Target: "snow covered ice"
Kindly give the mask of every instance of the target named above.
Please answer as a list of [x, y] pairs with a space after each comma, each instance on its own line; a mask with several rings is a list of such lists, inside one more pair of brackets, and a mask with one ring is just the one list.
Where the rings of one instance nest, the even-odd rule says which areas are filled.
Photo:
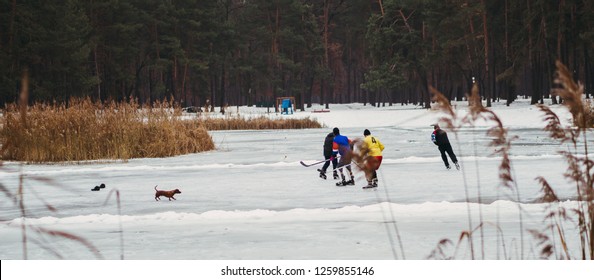
[[[436, 146], [430, 141], [431, 125], [439, 119], [439, 113], [412, 106], [395, 105], [377, 108], [360, 104], [330, 105], [330, 113], [313, 113], [313, 108], [287, 116], [272, 114], [274, 118], [316, 118], [326, 126], [320, 129], [245, 131], [211, 131], [217, 149], [211, 152], [156, 159], [133, 159], [127, 162], [40, 165], [5, 162], [0, 181], [11, 193], [16, 193], [20, 174], [24, 175], [25, 203], [28, 213], [27, 224], [72, 233], [89, 241], [105, 259], [124, 259], [195, 260], [311, 260], [427, 259], [442, 239], [448, 238], [456, 243], [461, 233], [485, 221], [484, 234], [474, 234], [474, 256], [464, 240], [455, 255], [455, 244], [445, 248], [446, 256], [461, 259], [540, 259], [537, 241], [528, 233], [528, 229], [542, 230], [546, 204], [538, 202], [540, 186], [535, 178], [541, 175], [548, 180], [562, 200], [560, 205], [569, 208], [577, 206], [575, 187], [562, 177], [567, 165], [557, 151], [568, 148], [553, 141], [543, 130], [542, 113], [526, 100], [519, 100], [507, 107], [502, 103], [495, 103], [493, 108], [513, 136], [518, 136], [511, 149], [512, 170], [519, 192], [500, 186], [498, 167], [501, 160], [487, 144], [491, 140], [485, 134], [490, 124], [480, 122], [474, 127], [463, 127], [457, 135], [445, 128], [462, 166], [462, 171], [445, 169]], [[336, 187], [333, 179], [323, 180], [318, 177], [317, 166], [305, 168], [298, 161], [313, 162], [321, 160], [323, 139], [336, 126], [349, 138], [361, 137], [366, 127], [385, 144], [384, 160], [378, 173], [379, 187], [374, 190], [361, 190], [366, 182], [359, 171], [356, 186]], [[36, 233], [28, 230], [28, 259], [95, 259], [95, 255], [80, 243]], [[12, 202], [5, 198], [0, 205], [0, 236], [0, 259], [23, 259], [20, 211]], [[567, 224], [565, 229], [572, 258], [579, 258], [579, 240], [572, 224]], [[176, 200], [154, 201], [154, 185], [163, 190], [179, 188], [182, 193], [175, 196]], [[567, 125], [570, 115], [562, 106], [552, 107]], [[241, 107], [240, 115], [263, 114], [261, 108]], [[121, 217], [118, 213], [115, 195], [107, 196], [111, 190], [119, 190], [121, 202]], [[456, 102], [458, 113], [464, 115], [466, 102]], [[95, 193], [89, 190], [104, 182], [107, 187]], [[58, 209], [54, 212], [47, 210], [45, 202]]]

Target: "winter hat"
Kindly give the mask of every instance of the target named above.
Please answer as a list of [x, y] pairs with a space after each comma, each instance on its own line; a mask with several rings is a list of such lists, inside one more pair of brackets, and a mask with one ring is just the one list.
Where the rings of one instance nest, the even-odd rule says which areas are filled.
[[369, 130], [367, 129], [365, 129], [363, 135], [366, 136], [370, 135], [371, 134]]
[[336, 126], [334, 129], [333, 127], [333, 132], [335, 135], [339, 135], [340, 133], [339, 134], [339, 130]]

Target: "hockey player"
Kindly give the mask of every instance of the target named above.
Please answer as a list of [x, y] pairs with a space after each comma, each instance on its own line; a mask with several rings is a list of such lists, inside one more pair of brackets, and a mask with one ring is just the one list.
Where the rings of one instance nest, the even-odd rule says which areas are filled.
[[332, 162], [333, 174], [333, 179], [338, 179], [339, 178], [338, 174], [336, 170], [337, 164], [338, 164], [337, 155], [333, 153], [333, 142], [335, 137], [334, 132], [330, 132], [325, 138], [323, 148], [323, 152], [324, 158], [328, 161], [326, 161], [321, 169], [318, 169], [320, 178], [327, 180], [326, 171], [329, 166]]
[[439, 150], [441, 154], [442, 159], [447, 169], [451, 169], [451, 168], [446, 155], [446, 152], [458, 170], [460, 169], [457, 158], [453, 151], [446, 132], [440, 128], [440, 126], [436, 123], [432, 125], [434, 130], [431, 136], [431, 139], [434, 144], [437, 145]]
[[366, 128], [363, 133], [364, 137], [362, 150], [365, 152], [364, 159], [364, 168], [368, 185], [362, 188], [370, 188], [377, 187], [378, 183], [377, 175], [377, 171], [381, 164], [383, 158], [382, 153], [385, 147], [377, 137], [371, 135], [370, 131]]
[[[354, 185], [354, 178], [350, 164], [351, 164], [352, 156], [351, 140], [347, 137], [343, 135], [340, 135], [339, 129], [335, 127], [333, 130], [335, 136], [333, 142], [333, 153], [338, 153], [340, 156], [337, 167], [340, 173], [342, 180], [335, 185], [339, 186]], [[351, 179], [347, 182], [343, 171], [343, 167], [346, 167], [349, 173]]]

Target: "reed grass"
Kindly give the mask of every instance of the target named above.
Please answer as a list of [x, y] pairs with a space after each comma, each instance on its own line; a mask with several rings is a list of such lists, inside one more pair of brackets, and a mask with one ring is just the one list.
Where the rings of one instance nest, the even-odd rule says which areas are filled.
[[[559, 118], [547, 105], [537, 105], [542, 112], [546, 125], [543, 129], [551, 138], [560, 142], [570, 144], [571, 149], [559, 152], [567, 161], [567, 168], [564, 175], [567, 180], [575, 184], [578, 204], [577, 208], [569, 209], [559, 206], [559, 199], [555, 192], [554, 186], [550, 185], [544, 177], [539, 176], [535, 179], [541, 187], [541, 195], [539, 202], [546, 203], [542, 229], [526, 229], [536, 243], [531, 245], [537, 249], [538, 257], [542, 259], [571, 259], [594, 260], [594, 161], [589, 158], [588, 153], [589, 148], [586, 133], [594, 124], [594, 106], [583, 98], [583, 86], [572, 79], [571, 72], [558, 60], [555, 83], [559, 85], [553, 92], [564, 99], [563, 105], [572, 113], [573, 125], [564, 127]], [[500, 186], [514, 190], [519, 201], [520, 196], [509, 155], [512, 141], [517, 138], [510, 135], [497, 115], [489, 109], [482, 106], [476, 85], [469, 96], [469, 113], [462, 118], [462, 123], [472, 125], [477, 119], [483, 119], [494, 125], [486, 133], [492, 139], [489, 145], [495, 148], [495, 154], [502, 158], [499, 169]], [[468, 240], [472, 258], [474, 259], [472, 242], [475, 231], [491, 222], [482, 222], [481, 213], [481, 223], [471, 231], [463, 230], [457, 243], [447, 239], [441, 239], [428, 257], [434, 259], [455, 259], [459, 248], [464, 239]], [[456, 121], [458, 116], [445, 97], [435, 89], [431, 89], [436, 103], [434, 108], [446, 114], [440, 121], [455, 132], [460, 126]], [[521, 236], [519, 258], [524, 259], [524, 230], [521, 205], [518, 207]], [[580, 241], [579, 248], [574, 248], [581, 252], [579, 256], [573, 255], [567, 240], [576, 238]], [[573, 238], [567, 236], [566, 228], [575, 226], [578, 235]], [[453, 254], [447, 254], [446, 249], [456, 243]], [[509, 255], [503, 243], [505, 258]], [[500, 230], [497, 222], [493, 225]], [[578, 145], [582, 141], [583, 146]]]
[[199, 119], [199, 123], [209, 131], [226, 130], [259, 130], [282, 129], [297, 129], [318, 128], [322, 128], [321, 124], [315, 120], [310, 118], [294, 119], [272, 119], [262, 116], [247, 118], [239, 116], [235, 116], [231, 117], [220, 118], [206, 117]]
[[9, 160], [42, 163], [51, 162], [98, 160], [126, 160], [131, 158], [164, 157], [214, 150], [215, 146], [207, 130], [243, 130], [320, 128], [321, 124], [309, 118], [301, 119], [280, 119], [274, 120], [263, 116], [254, 118], [232, 117], [217, 118], [213, 117], [183, 119], [181, 109], [166, 101], [155, 103], [151, 106], [141, 106], [134, 100], [123, 103], [110, 102], [105, 104], [93, 102], [88, 99], [71, 99], [68, 104], [35, 104], [25, 109], [17, 104], [8, 104], [1, 120], [0, 141], [2, 145], [1, 156], [3, 160]]
[[[451, 105], [449, 100], [440, 92], [436, 89], [430, 86], [430, 91], [432, 95], [432, 99], [435, 103], [433, 109], [444, 113], [444, 117], [440, 118], [440, 123], [444, 124], [443, 126], [453, 132], [456, 139], [459, 139], [458, 132], [464, 123], [471, 123], [478, 118], [482, 109], [484, 109], [480, 101], [480, 96], [478, 96], [478, 88], [475, 84], [469, 97], [469, 106], [470, 110], [469, 115], [462, 117], [458, 115], [456, 110]], [[473, 223], [470, 206], [468, 201], [470, 201], [469, 186], [465, 170], [463, 168], [462, 171], [464, 186], [465, 198], [467, 202], [467, 213], [468, 229], [462, 232], [464, 233], [460, 236], [467, 236], [471, 259], [475, 259], [475, 248], [473, 235]], [[482, 236], [482, 226], [481, 229], [481, 248], [480, 252], [484, 253], [484, 245]], [[460, 163], [462, 163], [462, 154], [458, 148], [458, 154], [460, 159]], [[457, 249], [463, 239], [461, 237], [456, 247]], [[482, 215], [479, 215], [480, 222], [482, 225]], [[443, 247], [445, 243], [441, 243], [437, 245]], [[479, 210], [482, 207], [479, 202]], [[480, 183], [477, 188], [480, 190]], [[452, 259], [455, 255], [451, 257]]]
[[[19, 225], [21, 232], [23, 259], [28, 259], [29, 242], [61, 259], [64, 258], [60, 251], [53, 247], [46, 237], [54, 237], [72, 241], [79, 244], [84, 247], [98, 259], [103, 259], [101, 252], [88, 240], [75, 234], [69, 232], [58, 230], [54, 230], [39, 226], [32, 225], [27, 222], [27, 218], [32, 216], [30, 209], [26, 207], [25, 193], [24, 189], [25, 185], [25, 177], [21, 171], [19, 178], [18, 186], [14, 192], [0, 181], [0, 190], [20, 213], [20, 221]], [[17, 119], [12, 120], [18, 123], [20, 121], [22, 127], [29, 127], [27, 122], [28, 84], [28, 71], [24, 71], [21, 84], [22, 85], [19, 97], [19, 104], [12, 107], [13, 112], [12, 117]], [[51, 180], [44, 177], [32, 176], [27, 176], [31, 180], [35, 180], [43, 182], [48, 185], [60, 187]], [[58, 209], [51, 204], [46, 202], [42, 197], [37, 196], [37, 199], [41, 201], [47, 210], [55, 213]], [[8, 142], [2, 142], [2, 148], [0, 152], [2, 155], [7, 149], [10, 146]], [[6, 133], [4, 122], [0, 122], [0, 126], [2, 133]], [[2, 160], [0, 158], [0, 171], [4, 171], [5, 167]], [[0, 221], [4, 221], [4, 217], [0, 216]], [[15, 110], [18, 111], [18, 116], [14, 113]], [[2, 116], [7, 115], [4, 111]], [[14, 141], [17, 139], [10, 139]]]
[[[531, 232], [535, 236], [541, 240], [541, 258], [548, 258], [594, 260], [594, 161], [589, 158], [589, 149], [587, 135], [588, 128], [592, 128], [593, 113], [591, 102], [584, 102], [584, 86], [574, 81], [571, 73], [565, 65], [558, 61], [556, 63], [557, 68], [555, 82], [559, 87], [555, 89], [554, 93], [563, 98], [563, 106], [567, 107], [573, 118], [573, 126], [562, 126], [558, 116], [546, 106], [540, 104], [539, 108], [544, 114], [543, 119], [548, 123], [544, 129], [548, 132], [550, 137], [562, 143], [570, 143], [571, 150], [558, 152], [566, 159], [567, 167], [564, 177], [570, 182], [575, 184], [578, 204], [577, 208], [567, 209], [558, 205], [559, 200], [554, 190], [554, 186], [550, 185], [544, 177], [535, 178], [541, 186], [542, 195], [541, 200], [548, 203], [544, 229]], [[571, 225], [577, 226], [580, 243], [580, 256], [572, 256], [569, 252], [566, 241], [567, 237], [564, 229]], [[584, 147], [577, 145], [581, 137]]]
[[185, 121], [180, 118], [182, 110], [174, 109], [166, 102], [155, 103], [152, 108], [140, 106], [133, 100], [128, 103], [95, 103], [87, 99], [73, 99], [67, 104], [35, 104], [27, 109], [25, 118], [22, 108], [14, 104], [8, 105], [3, 116], [3, 126], [0, 132], [0, 137], [3, 148], [2, 159], [31, 162], [53, 162], [110, 159], [124, 159], [150, 157], [164, 157], [206, 151], [214, 149], [214, 143], [205, 128], [194, 122]]
[[[155, 103], [151, 106], [140, 106], [134, 99], [127, 103], [95, 103], [87, 99], [72, 99], [66, 104], [36, 104], [28, 107], [28, 75], [24, 72], [19, 104], [10, 104], [0, 113], [0, 171], [4, 170], [3, 160], [13, 160], [27, 162], [47, 162], [107, 159], [127, 159], [137, 157], [163, 157], [211, 150], [215, 148], [211, 137], [208, 133], [206, 127], [218, 130], [225, 129], [287, 129], [321, 127], [319, 123], [310, 119], [300, 120], [270, 120], [264, 117], [253, 119], [236, 118], [196, 120], [184, 120], [180, 108], [166, 101]], [[53, 247], [46, 237], [53, 237], [73, 241], [84, 247], [98, 259], [104, 258], [98, 249], [88, 240], [75, 234], [28, 224], [27, 219], [33, 215], [26, 205], [24, 176], [22, 172], [15, 192], [0, 182], [0, 192], [19, 210], [21, 219], [18, 225], [21, 232], [23, 259], [27, 259], [31, 243], [60, 259], [65, 258], [59, 250]], [[104, 204], [108, 203], [112, 193], [115, 193], [119, 218], [121, 215], [120, 190], [111, 190]], [[121, 218], [119, 224], [120, 250], [120, 258], [124, 260], [124, 242]], [[40, 180], [49, 185], [59, 186], [47, 178], [29, 176], [29, 180]], [[56, 212], [57, 208], [38, 197], [49, 211]], [[0, 221], [4, 221], [4, 217], [0, 217]]]

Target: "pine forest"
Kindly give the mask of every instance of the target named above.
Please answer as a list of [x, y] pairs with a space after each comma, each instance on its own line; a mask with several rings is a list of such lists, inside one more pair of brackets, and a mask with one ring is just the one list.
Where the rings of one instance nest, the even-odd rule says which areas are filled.
[[54, 1], [0, 0], [0, 105], [17, 102], [24, 74], [28, 77], [29, 102], [67, 102], [74, 97], [89, 98], [95, 101], [136, 101], [147, 104], [166, 99], [182, 106], [271, 106], [277, 97], [295, 97], [297, 110], [307, 108], [313, 103], [325, 104], [358, 102], [379, 106], [403, 103], [429, 107], [431, 102], [430, 87], [436, 88], [451, 100], [464, 100], [474, 82], [479, 85], [482, 97], [488, 106], [494, 100], [505, 100], [509, 104], [520, 95], [530, 97], [533, 104], [551, 97], [554, 103], [563, 102], [551, 93], [556, 60], [568, 66], [576, 80], [584, 84], [587, 99], [592, 92], [594, 75], [594, 0], [225, 0], [58, 0]]

